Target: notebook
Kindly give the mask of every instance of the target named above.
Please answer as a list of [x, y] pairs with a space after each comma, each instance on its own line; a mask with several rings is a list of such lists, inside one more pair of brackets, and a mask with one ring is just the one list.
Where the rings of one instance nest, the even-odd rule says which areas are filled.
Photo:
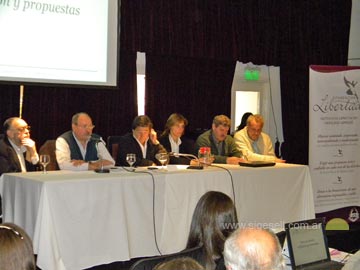
[[344, 265], [339, 262], [331, 261], [331, 259], [327, 242], [327, 238], [325, 233], [324, 220], [323, 218], [319, 218], [315, 219], [289, 223], [285, 224], [285, 228], [291, 264], [293, 269], [316, 270], [320, 269], [333, 270], [341, 269]]
[[248, 161], [244, 162], [239, 162], [240, 167], [241, 166], [252, 167], [264, 167], [273, 166], [277, 163], [273, 162], [259, 161]]

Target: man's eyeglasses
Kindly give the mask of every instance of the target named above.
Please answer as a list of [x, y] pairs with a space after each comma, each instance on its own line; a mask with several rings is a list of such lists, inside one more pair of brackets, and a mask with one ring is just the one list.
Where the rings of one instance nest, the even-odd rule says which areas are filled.
[[95, 125], [81, 125], [75, 124], [79, 127], [85, 129], [91, 129], [91, 130], [95, 128]]
[[24, 239], [23, 237], [18, 231], [11, 227], [5, 225], [1, 225], [0, 223], [0, 229], [5, 229], [9, 230], [19, 237], [20, 239]]
[[26, 130], [29, 131], [31, 130], [31, 127], [29, 126], [24, 126], [26, 127], [13, 128], [13, 130], [15, 130], [21, 133], [24, 133]]

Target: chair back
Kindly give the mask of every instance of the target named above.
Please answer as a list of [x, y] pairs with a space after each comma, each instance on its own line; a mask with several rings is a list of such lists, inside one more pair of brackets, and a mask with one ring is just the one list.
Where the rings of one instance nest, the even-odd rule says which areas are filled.
[[166, 255], [157, 256], [148, 258], [141, 259], [136, 262], [131, 266], [129, 270], [152, 270], [157, 264], [170, 260], [177, 258], [184, 257], [188, 257], [192, 258], [205, 267], [204, 256], [204, 251], [202, 246], [198, 246], [200, 247], [189, 248], [179, 252]]
[[114, 135], [112, 136], [108, 136], [107, 141], [107, 147], [109, 152], [112, 156], [115, 161], [117, 158], [119, 147], [120, 140], [122, 136], [118, 135]]
[[57, 163], [55, 151], [56, 147], [55, 144], [56, 140], [48, 140], [40, 147], [39, 151], [39, 155], [44, 154], [46, 154], [50, 156], [50, 162], [47, 166], [46, 169], [49, 171], [59, 170], [59, 167]]

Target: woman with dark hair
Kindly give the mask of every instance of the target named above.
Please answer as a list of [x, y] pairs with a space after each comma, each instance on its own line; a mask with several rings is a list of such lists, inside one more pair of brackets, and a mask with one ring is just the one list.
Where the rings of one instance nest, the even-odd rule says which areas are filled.
[[4, 223], [0, 225], [0, 270], [34, 270], [36, 269], [32, 243], [29, 237], [23, 229], [16, 225], [11, 223]]
[[198, 202], [194, 211], [191, 224], [190, 231], [186, 248], [190, 248], [203, 245], [205, 258], [204, 257], [206, 269], [217, 269], [215, 270], [225, 269], [224, 263], [222, 255], [226, 238], [236, 229], [238, 220], [237, 217], [235, 205], [230, 197], [223, 193], [215, 191], [209, 191], [202, 196]]
[[[188, 124], [188, 120], [182, 115], [178, 113], [172, 113], [169, 117], [165, 125], [164, 131], [159, 139], [159, 141], [165, 148], [168, 152], [176, 153], [189, 154], [194, 154], [194, 143], [192, 140], [182, 137], [185, 131], [185, 128]], [[191, 158], [185, 157], [179, 157], [171, 156], [169, 164], [191, 164]]]
[[250, 115], [254, 115], [251, 112], [247, 112], [243, 114], [240, 125], [237, 128], [235, 132], [240, 130], [244, 128], [247, 124], [247, 120]]

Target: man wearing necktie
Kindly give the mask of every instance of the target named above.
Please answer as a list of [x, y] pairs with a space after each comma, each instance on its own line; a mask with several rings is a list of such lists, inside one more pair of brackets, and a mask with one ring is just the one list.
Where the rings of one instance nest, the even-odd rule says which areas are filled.
[[262, 129], [264, 125], [264, 121], [262, 115], [256, 114], [258, 115], [250, 115], [247, 120], [247, 125], [243, 129], [239, 131], [234, 134], [234, 139], [236, 144], [238, 148], [246, 157], [250, 161], [255, 161], [276, 162], [283, 163], [286, 161], [276, 157], [274, 151], [271, 139], [266, 133], [262, 132]]

